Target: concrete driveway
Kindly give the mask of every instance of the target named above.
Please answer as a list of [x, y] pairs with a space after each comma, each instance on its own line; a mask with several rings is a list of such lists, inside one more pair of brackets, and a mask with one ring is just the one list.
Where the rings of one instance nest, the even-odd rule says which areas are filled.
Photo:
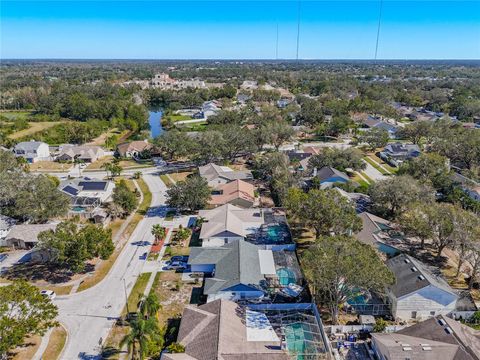
[[[152, 193], [152, 209], [139, 223], [107, 276], [97, 285], [80, 293], [64, 296], [57, 296], [54, 302], [59, 308], [59, 320], [66, 328], [68, 332], [68, 339], [62, 356], [63, 360], [84, 359], [100, 359], [101, 344], [107, 337], [110, 329], [123, 310], [126, 300], [138, 277], [142, 272], [147, 260], [141, 259], [141, 255], [149, 250], [149, 246], [145, 246], [143, 242], [147, 241], [153, 243], [153, 235], [151, 235], [151, 228], [153, 224], [163, 224], [164, 220], [165, 196], [166, 186], [157, 175], [146, 174], [144, 179]], [[186, 219], [178, 222], [189, 221]]]

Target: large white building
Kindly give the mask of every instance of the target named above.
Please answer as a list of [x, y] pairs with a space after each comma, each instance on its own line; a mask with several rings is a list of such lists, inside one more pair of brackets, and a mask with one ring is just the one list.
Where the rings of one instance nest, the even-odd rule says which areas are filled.
[[38, 141], [31, 140], [33, 141], [21, 142], [16, 144], [13, 151], [16, 157], [22, 157], [26, 159], [30, 163], [34, 163], [38, 161], [46, 161], [50, 160], [50, 153], [48, 144]]
[[392, 314], [395, 318], [406, 321], [433, 317], [437, 315], [447, 315], [455, 310], [458, 296], [442, 277], [433, 273], [427, 266], [411, 256], [405, 254], [401, 254], [387, 261], [387, 265], [394, 274], [396, 279], [396, 283], [388, 289], [387, 294], [389, 298], [391, 305]]

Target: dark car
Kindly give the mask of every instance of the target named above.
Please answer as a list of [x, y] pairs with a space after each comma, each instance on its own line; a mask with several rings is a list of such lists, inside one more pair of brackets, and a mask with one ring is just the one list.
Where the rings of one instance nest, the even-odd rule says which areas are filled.
[[146, 260], [148, 256], [148, 253], [146, 252], [142, 254], [139, 258], [141, 260]]
[[172, 262], [187, 262], [188, 260], [188, 256], [172, 256], [170, 260], [170, 264]]

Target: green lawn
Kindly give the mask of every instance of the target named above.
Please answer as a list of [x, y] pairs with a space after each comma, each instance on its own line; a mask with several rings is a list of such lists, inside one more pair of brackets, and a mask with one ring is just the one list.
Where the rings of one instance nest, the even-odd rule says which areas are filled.
[[370, 184], [373, 184], [375, 181], [368, 176], [365, 172], [361, 172], [361, 175], [366, 179], [367, 179], [368, 182], [370, 182]]
[[15, 120], [20, 119], [25, 120], [29, 118], [29, 116], [34, 112], [30, 111], [2, 111], [1, 110], [0, 115], [4, 116], [8, 119], [11, 120]]
[[386, 171], [382, 168], [373, 160], [367, 156], [363, 158], [366, 161], [371, 165], [377, 170], [384, 175], [391, 175], [391, 173]]
[[398, 168], [394, 167], [393, 167], [387, 163], [375, 154], [370, 154], [369, 157], [370, 157], [375, 161], [380, 164], [386, 169], [392, 173], [395, 174], [398, 170]]
[[165, 116], [165, 118], [161, 120], [176, 122], [179, 121], [192, 120], [192, 117], [187, 115], [184, 115], [177, 114], [173, 115], [171, 115]]
[[[128, 310], [131, 312], [137, 312], [137, 306], [139, 299], [143, 294], [152, 273], [142, 273], [138, 278], [128, 298]], [[123, 314], [127, 314], [127, 308], [126, 305], [122, 313]]]
[[162, 174], [164, 175], [160, 175], [161, 180], [163, 181], [168, 188], [172, 187], [174, 184], [169, 178], [166, 174]]

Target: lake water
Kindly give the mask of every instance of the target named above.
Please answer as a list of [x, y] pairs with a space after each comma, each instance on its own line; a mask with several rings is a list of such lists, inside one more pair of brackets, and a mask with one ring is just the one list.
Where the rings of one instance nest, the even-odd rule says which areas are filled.
[[151, 133], [151, 137], [154, 138], [160, 135], [163, 131], [162, 124], [161, 126], [162, 111], [157, 109], [155, 109], [149, 111], [149, 121]]

